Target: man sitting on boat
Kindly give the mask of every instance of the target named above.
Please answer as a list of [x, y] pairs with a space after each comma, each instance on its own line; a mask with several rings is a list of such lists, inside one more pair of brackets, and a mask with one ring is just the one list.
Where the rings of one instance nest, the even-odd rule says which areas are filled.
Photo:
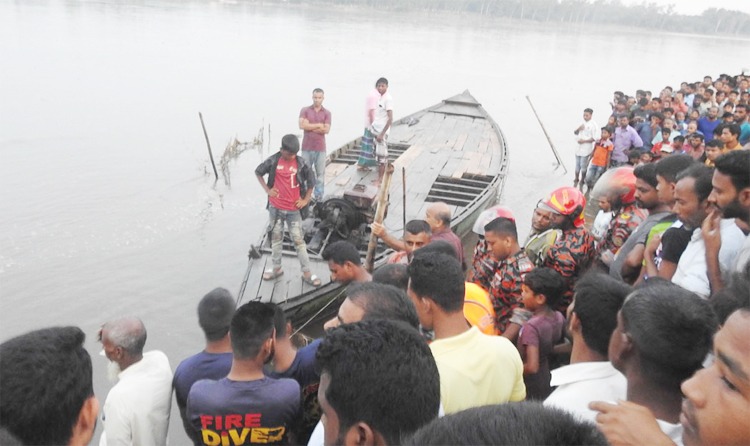
[[328, 262], [332, 282], [337, 282], [345, 285], [354, 282], [368, 282], [372, 280], [370, 273], [363, 266], [359, 252], [353, 244], [347, 241], [341, 240], [328, 245], [322, 254], [323, 259]]
[[[310, 263], [301, 225], [302, 221], [301, 211], [310, 203], [316, 179], [311, 169], [298, 153], [300, 148], [299, 140], [295, 135], [287, 134], [282, 139], [280, 151], [268, 158], [257, 167], [255, 172], [259, 182], [268, 196], [268, 207], [270, 218], [271, 242], [273, 267], [263, 273], [263, 280], [273, 280], [284, 274], [281, 266], [282, 258], [283, 236], [284, 222], [288, 226], [301, 266], [303, 281], [314, 286], [320, 286], [321, 281], [310, 269]], [[268, 182], [262, 178], [268, 174]]]

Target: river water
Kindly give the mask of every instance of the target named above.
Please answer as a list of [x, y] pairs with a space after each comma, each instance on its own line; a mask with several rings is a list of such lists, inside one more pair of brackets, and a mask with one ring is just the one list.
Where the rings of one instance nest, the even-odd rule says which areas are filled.
[[[247, 246], [257, 239], [265, 220], [265, 197], [251, 171], [270, 150], [275, 151], [283, 134], [297, 132], [298, 109], [310, 103], [312, 88], [326, 89], [325, 106], [333, 112], [333, 124], [328, 140], [330, 150], [361, 134], [364, 97], [379, 76], [389, 77], [397, 119], [469, 88], [504, 130], [510, 147], [510, 174], [502, 201], [516, 212], [521, 235], [525, 235], [533, 204], [547, 192], [572, 180], [554, 168], [553, 154], [524, 96], [529, 94], [569, 170], [573, 168], [573, 129], [579, 124], [582, 108], [593, 107], [595, 121], [603, 125], [613, 90], [659, 89], [708, 74], [737, 73], [749, 41], [604, 28], [597, 29], [523, 23], [424, 13], [386, 13], [370, 10], [259, 4], [239, 1], [23, 1], [0, 1], [0, 262], [0, 340], [43, 326], [73, 324], [86, 330], [89, 352], [97, 354], [96, 332], [102, 322], [126, 314], [140, 315], [150, 332], [147, 347], [164, 350], [174, 365], [203, 346], [194, 308], [202, 295], [220, 285], [236, 293], [245, 271]], [[249, 150], [230, 163], [231, 185], [214, 181], [197, 112], [202, 112], [217, 162], [230, 138], [249, 142], [264, 128], [264, 150]], [[108, 390], [103, 359], [94, 355], [95, 391], [103, 399]], [[172, 445], [186, 442], [175, 410], [170, 433]]]

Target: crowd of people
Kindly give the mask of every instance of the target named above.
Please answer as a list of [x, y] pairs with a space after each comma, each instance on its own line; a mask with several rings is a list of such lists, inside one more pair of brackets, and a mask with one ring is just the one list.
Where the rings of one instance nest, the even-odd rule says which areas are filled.
[[[99, 445], [166, 445], [173, 393], [186, 434], [195, 445], [284, 444], [683, 444], [750, 444], [750, 205], [750, 151], [737, 146], [747, 126], [747, 77], [721, 78], [713, 83], [685, 84], [677, 93], [667, 89], [657, 98], [617, 95], [612, 118], [620, 123], [617, 129], [605, 127], [598, 133], [589, 108], [576, 132], [580, 144], [592, 145], [593, 160], [577, 159], [575, 184], [550, 191], [536, 204], [527, 238], [520, 241], [513, 210], [498, 205], [484, 211], [473, 224], [478, 238], [471, 257], [451, 227], [451, 208], [444, 203], [430, 203], [423, 218], [407, 222], [401, 235], [389, 234], [381, 224], [372, 223], [372, 232], [394, 251], [387, 264], [372, 272], [365, 270], [358, 249], [347, 241], [331, 242], [323, 252], [333, 281], [346, 285], [346, 296], [335, 317], [325, 324], [325, 335], [303, 346], [292, 336], [293, 329], [278, 305], [253, 301], [238, 307], [229, 291], [217, 287], [197, 303], [198, 323], [205, 335], [205, 347], [172, 370], [165, 354], [157, 350], [144, 351], [148, 332], [139, 318], [127, 317], [105, 323], [98, 334], [114, 385], [101, 408], [93, 392], [91, 359], [83, 346], [85, 334], [77, 327], [57, 327], [30, 332], [0, 344], [0, 436], [2, 444], [89, 444], [98, 418], [104, 427]], [[680, 118], [696, 112], [715, 123], [715, 101], [722, 108], [731, 103], [737, 122], [712, 126], [709, 133], [721, 137], [718, 157], [694, 141], [706, 124], [690, 122], [689, 147], [669, 142], [672, 133], [681, 134]], [[590, 231], [585, 225], [583, 184], [589, 186], [590, 201], [601, 209]], [[290, 139], [273, 162], [306, 164]], [[289, 205], [299, 209], [312, 199], [316, 177], [306, 171], [307, 187]], [[278, 171], [262, 164], [256, 172], [270, 196], [275, 195], [261, 176]], [[306, 279], [315, 282], [305, 265], [304, 247], [297, 249]], [[274, 229], [280, 235], [286, 222], [292, 233], [299, 222], [296, 216]], [[271, 280], [284, 272], [274, 268], [266, 272]], [[682, 113], [669, 123], [663, 113]], [[603, 160], [596, 152], [608, 146]]]

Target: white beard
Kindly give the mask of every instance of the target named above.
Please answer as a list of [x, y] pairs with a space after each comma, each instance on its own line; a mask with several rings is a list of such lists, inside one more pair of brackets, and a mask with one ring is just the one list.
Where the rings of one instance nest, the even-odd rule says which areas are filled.
[[107, 368], [107, 376], [109, 381], [113, 383], [117, 383], [119, 373], [122, 371], [118, 363], [113, 361], [109, 361]]

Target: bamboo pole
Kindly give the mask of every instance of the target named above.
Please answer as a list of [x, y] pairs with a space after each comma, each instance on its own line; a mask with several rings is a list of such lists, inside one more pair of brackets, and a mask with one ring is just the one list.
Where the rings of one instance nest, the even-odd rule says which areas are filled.
[[402, 167], [402, 191], [403, 195], [402, 199], [403, 205], [402, 209], [403, 213], [403, 229], [405, 232], [406, 228], [406, 174], [405, 167]]
[[567, 175], [567, 170], [548, 133], [547, 132], [545, 127], [536, 111], [530, 98], [527, 94], [526, 98], [530, 105], [534, 114], [535, 114], [536, 118], [540, 125], [546, 137], [555, 157], [557, 161], [558, 165], [557, 167], [562, 167]]
[[216, 168], [212, 151], [204, 122], [201, 111], [200, 113], [199, 111], [199, 116], [204, 134], [207, 143], [210, 160], [212, 165], [215, 176], [216, 181], [218, 181], [218, 173]]
[[[388, 204], [388, 198], [391, 180], [394, 169], [391, 163], [389, 161], [385, 168], [384, 176], [381, 185], [376, 211], [374, 218], [374, 222], [382, 224]], [[365, 261], [365, 267], [368, 272], [372, 272], [374, 265], [374, 256], [377, 245], [377, 240], [378, 238], [375, 234], [371, 233]]]

